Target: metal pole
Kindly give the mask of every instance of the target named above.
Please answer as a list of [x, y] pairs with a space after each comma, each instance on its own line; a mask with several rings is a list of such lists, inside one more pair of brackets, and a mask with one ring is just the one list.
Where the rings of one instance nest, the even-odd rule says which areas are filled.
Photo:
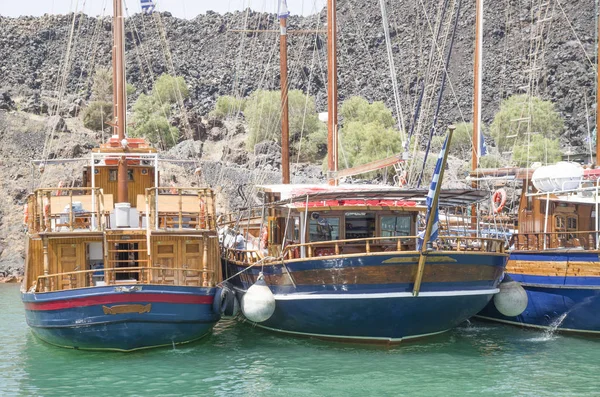
[[547, 230], [548, 220], [549, 208], [550, 204], [549, 201], [549, 197], [550, 193], [547, 193], [546, 196], [546, 202], [545, 215], [544, 222], [545, 220], [544, 227], [544, 243], [543, 245], [544, 249], [547, 249]]
[[338, 131], [337, 101], [338, 97], [337, 92], [337, 73], [336, 40], [337, 29], [336, 22], [336, 0], [328, 0], [327, 7], [327, 19], [328, 41], [327, 45], [328, 59], [328, 138], [327, 142], [328, 148], [328, 184], [334, 186], [338, 184], [337, 178], [335, 174], [338, 170], [338, 139], [337, 135]]
[[290, 184], [290, 171], [289, 148], [289, 120], [288, 97], [288, 80], [287, 49], [287, 16], [280, 16], [280, 64], [281, 106], [282, 113], [281, 122], [281, 139], [282, 161], [282, 184]]
[[598, 198], [599, 200], [598, 193], [598, 189], [600, 186], [600, 179], [596, 179], [596, 201], [595, 199], [596, 205], [596, 249], [600, 249], [600, 241], [598, 241], [598, 224], [599, 226], [598, 217], [598, 211], [599, 207]]
[[96, 204], [95, 206], [96, 201], [95, 178], [95, 162], [94, 153], [92, 153], [91, 156], [91, 170], [90, 168], [91, 175], [90, 175], [92, 191], [92, 214], [91, 216], [92, 230], [97, 230], [95, 218], [96, 210]]

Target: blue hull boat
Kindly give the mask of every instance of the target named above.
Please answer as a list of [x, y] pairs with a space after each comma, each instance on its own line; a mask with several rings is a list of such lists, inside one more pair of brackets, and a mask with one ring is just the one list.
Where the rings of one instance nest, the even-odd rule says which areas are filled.
[[123, 285], [119, 286], [90, 288], [41, 294], [23, 293], [22, 298], [25, 305], [26, 319], [34, 334], [48, 343], [63, 347], [79, 349], [128, 351], [133, 350], [185, 343], [199, 339], [208, 334], [219, 319], [213, 310], [213, 301], [216, 288], [139, 285]]
[[[485, 319], [529, 327], [588, 334], [600, 334], [600, 276], [597, 271], [600, 267], [599, 253], [580, 250], [564, 250], [562, 251], [530, 252], [516, 252], [510, 255], [507, 274], [524, 288], [527, 294], [527, 307], [520, 315], [509, 317], [501, 314], [492, 302], [477, 316]], [[526, 263], [528, 270], [523, 269]]]

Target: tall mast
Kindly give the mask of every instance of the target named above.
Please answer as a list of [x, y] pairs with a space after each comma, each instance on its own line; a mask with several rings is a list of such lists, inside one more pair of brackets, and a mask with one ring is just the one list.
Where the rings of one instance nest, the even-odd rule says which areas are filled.
[[335, 175], [338, 170], [338, 128], [337, 101], [338, 97], [337, 90], [337, 76], [336, 37], [337, 33], [336, 14], [336, 0], [328, 0], [327, 5], [327, 15], [328, 37], [327, 49], [328, 57], [328, 136], [327, 144], [328, 146], [328, 172], [329, 170], [328, 181], [329, 185], [337, 185], [338, 181]]
[[282, 116], [281, 117], [281, 138], [282, 160], [282, 184], [290, 184], [290, 167], [289, 144], [289, 122], [288, 99], [288, 76], [287, 53], [287, 17], [289, 14], [285, 0], [280, 0], [278, 14], [280, 22], [280, 69], [281, 101]]
[[[124, 28], [124, 21], [122, 9], [122, 0], [113, 0], [113, 8], [114, 12], [113, 23], [113, 97], [115, 101], [114, 108], [114, 134], [118, 136], [119, 141], [122, 142], [126, 139], [126, 94], [125, 71]], [[128, 197], [128, 175], [127, 162], [125, 158], [121, 157], [119, 163], [117, 180], [118, 180], [117, 203], [123, 203], [129, 202]], [[127, 144], [123, 144], [125, 150]]]
[[[600, 97], [600, 21], [597, 16], [596, 22], [598, 31], [597, 34], [597, 63], [596, 67], [597, 71], [596, 82], [596, 137], [596, 158], [595, 163], [597, 167], [600, 162], [600, 118], [599, 114], [600, 110], [600, 101], [599, 103]], [[598, 10], [595, 11], [598, 12]]]
[[473, 143], [472, 158], [472, 170], [476, 170], [478, 165], [480, 146], [481, 113], [481, 109], [482, 63], [483, 20], [483, 0], [476, 0], [475, 34], [474, 76], [473, 116], [473, 134], [472, 139]]

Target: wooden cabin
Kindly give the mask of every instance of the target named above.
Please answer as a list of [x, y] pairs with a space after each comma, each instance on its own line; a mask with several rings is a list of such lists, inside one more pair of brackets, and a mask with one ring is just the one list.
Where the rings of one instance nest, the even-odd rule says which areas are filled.
[[[264, 208], [254, 208], [227, 215], [221, 221], [221, 225], [233, 228], [237, 226], [239, 239], [232, 237], [229, 255], [239, 260], [257, 260], [267, 256], [294, 259], [322, 256], [399, 251], [415, 251], [417, 246], [417, 233], [424, 227], [425, 219], [424, 192], [410, 192], [393, 188], [387, 189], [376, 186], [370, 187], [344, 186], [331, 188], [330, 194], [327, 187], [292, 185], [261, 186], [265, 203]], [[482, 249], [481, 240], [462, 235], [457, 245], [457, 239], [441, 236], [436, 243], [451, 249]], [[299, 189], [305, 189], [311, 200], [304, 200]], [[249, 255], [253, 258], [240, 258]], [[461, 192], [467, 196], [469, 191]]]
[[[158, 156], [155, 149], [149, 147], [143, 139], [129, 139], [127, 149], [121, 148], [115, 137], [91, 154], [91, 164], [83, 169], [83, 187], [69, 188], [42, 188], [29, 195], [25, 211], [28, 231], [24, 287], [27, 291], [46, 292], [69, 289], [122, 284], [150, 284], [212, 286], [221, 281], [219, 250], [215, 221], [215, 199], [211, 189], [170, 186], [166, 189], [158, 186]], [[126, 227], [117, 227], [118, 208], [114, 205], [117, 192], [117, 164], [123, 160], [128, 162], [129, 181], [128, 190], [131, 207], [125, 215]]]

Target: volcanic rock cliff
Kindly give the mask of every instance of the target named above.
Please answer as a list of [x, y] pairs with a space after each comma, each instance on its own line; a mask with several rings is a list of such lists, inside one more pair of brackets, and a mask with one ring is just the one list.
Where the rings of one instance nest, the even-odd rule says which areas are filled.
[[[96, 68], [111, 66], [111, 19], [74, 15], [47, 15], [42, 17], [0, 18], [0, 275], [18, 272], [22, 265], [21, 203], [33, 184], [30, 160], [34, 158], [69, 157], [85, 154], [104, 137], [83, 128], [77, 115], [90, 97], [91, 76]], [[185, 105], [198, 141], [183, 142], [169, 155], [203, 161], [207, 181], [217, 181], [210, 175], [233, 175], [230, 182], [218, 182], [234, 196], [238, 185], [258, 180], [276, 182], [278, 163], [271, 160], [270, 171], [256, 170], [245, 176], [246, 168], [253, 168], [253, 161], [243, 149], [243, 125], [213, 126], [199, 122], [212, 108], [217, 97], [224, 94], [247, 95], [258, 88], [277, 89], [279, 84], [278, 43], [278, 24], [275, 15], [246, 10], [222, 15], [210, 12], [190, 20], [177, 19], [167, 13], [151, 16], [134, 15], [126, 20], [127, 80], [141, 92], [147, 92], [158, 74], [169, 73], [183, 76], [190, 88], [190, 100]], [[489, 125], [502, 99], [521, 91], [533, 75], [541, 97], [553, 101], [566, 123], [560, 142], [567, 152], [585, 152], [588, 123], [595, 115], [595, 13], [593, 1], [552, 2], [546, 10], [533, 9], [530, 1], [507, 0], [502, 2], [488, 2], [484, 11], [483, 118]], [[359, 94], [370, 100], [383, 100], [391, 109], [395, 108], [379, 1], [339, 1], [339, 100]], [[403, 0], [389, 3], [387, 10], [404, 119], [410, 119], [419, 90], [419, 79], [425, 75], [432, 34], [440, 14], [439, 1], [418, 2]], [[472, 71], [474, 32], [474, 2], [462, 2], [456, 38], [448, 72], [449, 82], [444, 95], [438, 127], [464, 119], [470, 121], [472, 111]], [[289, 35], [290, 87], [308, 91], [317, 98], [317, 111], [326, 111], [326, 37], [298, 33]], [[325, 30], [325, 11], [312, 16], [289, 18], [289, 31]], [[320, 167], [296, 167], [298, 181], [320, 178]], [[69, 168], [46, 179], [79, 178]], [[60, 97], [60, 113], [51, 119], [47, 116]], [[530, 72], [532, 56], [536, 59], [536, 74]], [[544, 43], [539, 48], [530, 49], [533, 42]], [[231, 134], [232, 142], [218, 143]], [[260, 30], [264, 32], [239, 32], [235, 30]], [[255, 155], [271, 158], [267, 151]], [[238, 203], [228, 198], [228, 207]], [[68, 74], [62, 73], [66, 61]]]

